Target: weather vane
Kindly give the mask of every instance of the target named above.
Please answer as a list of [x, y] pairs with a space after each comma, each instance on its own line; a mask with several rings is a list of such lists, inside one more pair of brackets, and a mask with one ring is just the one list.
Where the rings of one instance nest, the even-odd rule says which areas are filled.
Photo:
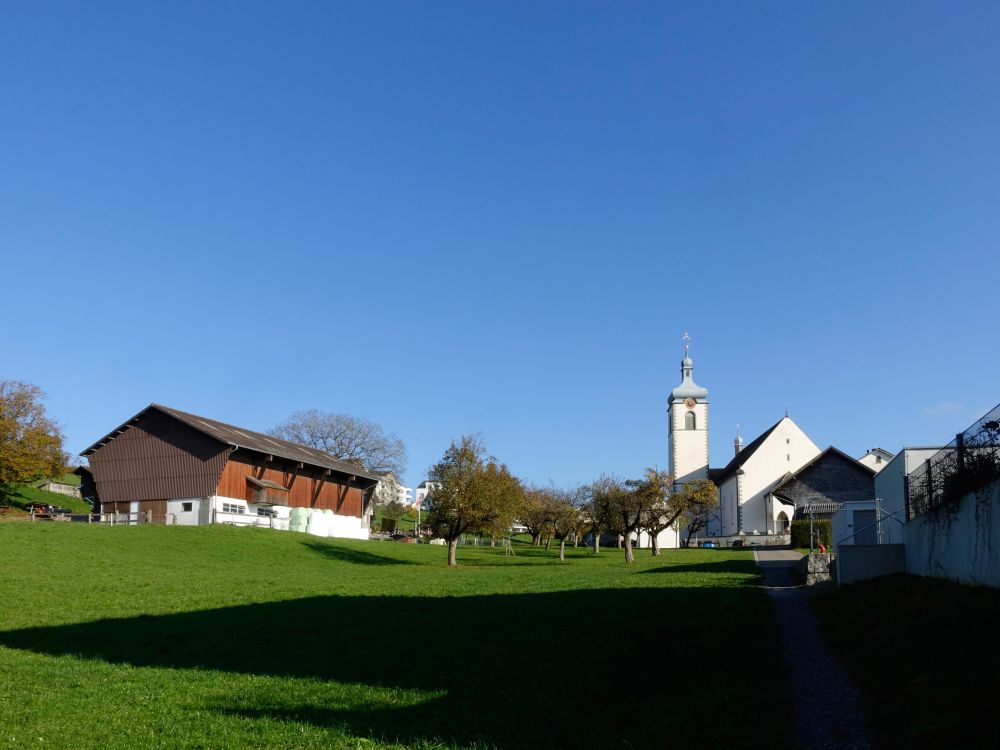
[[685, 331], [681, 339], [685, 342], [685, 355], [687, 355], [689, 350], [689, 343], [692, 339]]

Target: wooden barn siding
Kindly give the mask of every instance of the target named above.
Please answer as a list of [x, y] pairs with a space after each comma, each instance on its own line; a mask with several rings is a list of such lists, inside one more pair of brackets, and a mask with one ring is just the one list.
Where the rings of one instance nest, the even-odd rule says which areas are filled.
[[207, 497], [213, 494], [227, 457], [231, 451], [230, 447], [160, 412], [152, 410], [114, 439], [94, 451], [88, 457], [102, 503], [139, 500], [160, 500], [167, 498]]
[[[348, 489], [342, 503], [338, 504], [345, 485], [337, 483], [334, 477], [328, 477], [321, 490], [314, 504], [312, 500], [314, 484], [312, 478], [319, 475], [319, 470], [306, 468], [293, 473], [298, 474], [287, 497], [286, 504], [295, 507], [314, 507], [323, 509], [328, 508], [341, 515], [362, 516], [362, 490], [356, 486]], [[246, 480], [247, 475], [252, 475], [260, 479], [266, 479], [287, 486], [290, 476], [281, 468], [266, 467], [262, 476], [259, 468], [241, 457], [231, 457], [227, 462], [220, 478], [216, 494], [249, 501], [253, 501], [253, 489]]]

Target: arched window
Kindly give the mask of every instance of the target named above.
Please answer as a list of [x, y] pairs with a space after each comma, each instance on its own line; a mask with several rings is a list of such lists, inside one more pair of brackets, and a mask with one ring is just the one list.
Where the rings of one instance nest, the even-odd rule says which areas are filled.
[[696, 429], [696, 414], [692, 411], [687, 411], [685, 417], [685, 429], [690, 430]]

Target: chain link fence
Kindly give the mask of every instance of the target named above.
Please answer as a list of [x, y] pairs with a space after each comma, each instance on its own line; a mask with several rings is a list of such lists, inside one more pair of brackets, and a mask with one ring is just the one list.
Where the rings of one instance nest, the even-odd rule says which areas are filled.
[[1000, 478], [1000, 405], [998, 405], [908, 475], [906, 485], [907, 518], [911, 519], [935, 509], [958, 502], [963, 496], [975, 491]]

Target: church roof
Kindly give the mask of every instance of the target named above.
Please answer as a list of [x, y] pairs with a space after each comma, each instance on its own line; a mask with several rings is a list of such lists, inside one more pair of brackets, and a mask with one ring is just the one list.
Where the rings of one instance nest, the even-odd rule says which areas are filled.
[[772, 433], [787, 417], [784, 417], [774, 424], [745, 447], [738, 453], [734, 457], [717, 475], [714, 480], [717, 484], [721, 484], [735, 474], [738, 469], [758, 450]]

